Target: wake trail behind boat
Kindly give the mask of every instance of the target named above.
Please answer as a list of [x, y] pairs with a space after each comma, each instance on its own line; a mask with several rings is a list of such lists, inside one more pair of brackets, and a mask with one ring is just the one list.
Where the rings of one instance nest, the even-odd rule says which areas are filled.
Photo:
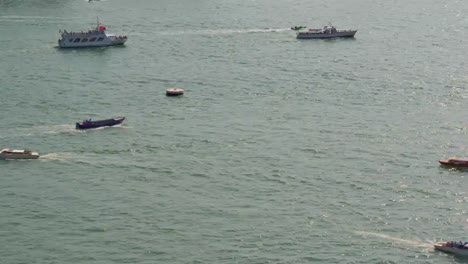
[[390, 236], [385, 234], [376, 233], [363, 231], [355, 231], [356, 234], [363, 236], [372, 236], [395, 242], [400, 244], [404, 244], [410, 246], [416, 247], [433, 248], [433, 244], [429, 243], [431, 242], [426, 242], [414, 240], [408, 240]]
[[0, 16], [0, 22], [21, 23], [38, 23], [42, 24], [47, 23], [51, 24], [64, 23], [69, 23], [70, 19], [68, 17], [40, 16], [28, 16], [6, 15], [2, 15], [4, 16]]
[[42, 160], [67, 160], [72, 158], [72, 153], [68, 153], [64, 152], [66, 153], [51, 153], [43, 155], [40, 155], [39, 159]]
[[208, 36], [225, 35], [244, 34], [255, 33], [265, 33], [280, 32], [291, 31], [291, 29], [287, 28], [265, 28], [263, 29], [225, 29], [207, 30], [203, 30], [181, 31], [170, 31], [160, 32], [161, 34], [168, 35], [204, 35]]

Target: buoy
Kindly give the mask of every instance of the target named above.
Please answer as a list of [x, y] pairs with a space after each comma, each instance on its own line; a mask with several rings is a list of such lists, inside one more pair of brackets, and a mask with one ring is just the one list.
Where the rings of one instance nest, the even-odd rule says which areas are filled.
[[184, 90], [179, 88], [171, 88], [166, 90], [166, 95], [169, 96], [179, 96], [184, 94]]

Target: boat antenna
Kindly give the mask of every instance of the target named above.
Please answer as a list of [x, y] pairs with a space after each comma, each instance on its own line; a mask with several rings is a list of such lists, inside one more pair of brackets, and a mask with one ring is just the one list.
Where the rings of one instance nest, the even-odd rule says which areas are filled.
[[97, 27], [99, 27], [99, 19], [97, 15]]

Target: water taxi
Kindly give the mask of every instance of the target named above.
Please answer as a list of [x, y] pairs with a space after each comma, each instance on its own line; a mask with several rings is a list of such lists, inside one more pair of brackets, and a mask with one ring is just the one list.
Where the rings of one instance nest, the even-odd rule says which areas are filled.
[[30, 150], [24, 150], [8, 149], [8, 148], [0, 151], [0, 159], [35, 159], [39, 158], [39, 154]]

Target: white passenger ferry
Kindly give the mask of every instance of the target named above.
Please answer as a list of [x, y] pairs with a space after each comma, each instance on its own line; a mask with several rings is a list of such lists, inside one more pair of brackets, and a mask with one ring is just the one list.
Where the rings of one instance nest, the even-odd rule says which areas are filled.
[[60, 48], [67, 48], [90, 47], [98, 47], [119, 45], [123, 45], [127, 40], [127, 35], [122, 35], [106, 34], [106, 26], [100, 24], [98, 19], [96, 28], [87, 31], [75, 32], [60, 31], [62, 37], [58, 40], [58, 44]]

